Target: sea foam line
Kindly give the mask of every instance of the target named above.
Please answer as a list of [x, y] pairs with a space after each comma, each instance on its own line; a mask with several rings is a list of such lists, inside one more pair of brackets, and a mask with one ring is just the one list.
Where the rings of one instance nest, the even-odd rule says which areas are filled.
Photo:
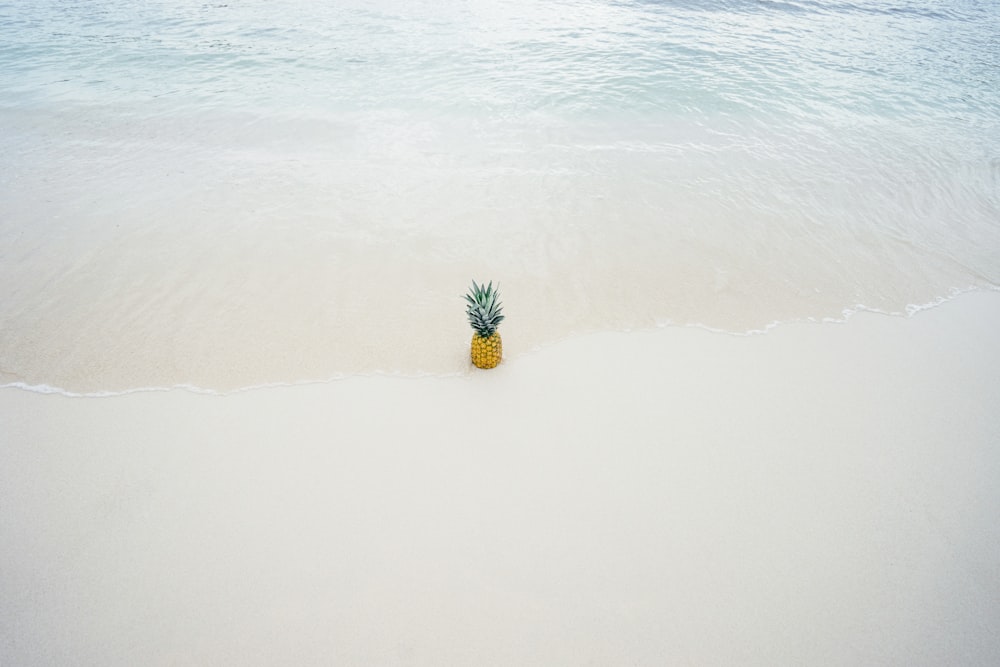
[[[258, 390], [297, 387], [335, 382], [355, 378], [388, 378], [401, 380], [468, 378], [469, 372], [438, 373], [428, 372], [405, 373], [397, 371], [376, 370], [364, 373], [339, 373], [325, 379], [270, 382], [227, 390], [213, 389], [185, 383], [168, 386], [139, 387], [120, 390], [103, 390], [91, 392], [78, 392], [44, 383], [36, 384], [20, 381], [0, 384], [0, 389], [15, 389], [39, 394], [56, 395], [71, 398], [109, 398], [143, 393], [166, 392], [178, 390], [201, 395], [224, 397]], [[1000, 286], [953, 287], [947, 294], [921, 304], [909, 304], [901, 310], [889, 311], [858, 304], [843, 309], [840, 317], [811, 317], [774, 321], [762, 327], [742, 332], [737, 332], [697, 323], [680, 324], [667, 320], [659, 322], [652, 329], [662, 329], [673, 327], [694, 328], [717, 334], [745, 337], [764, 335], [783, 325], [796, 324], [844, 324], [860, 313], [869, 313], [909, 319], [919, 313], [936, 308], [965, 294], [976, 292], [1000, 292]], [[578, 336], [611, 331], [626, 333], [650, 329], [644, 328], [617, 330], [598, 329], [587, 331], [576, 331], [567, 336], [535, 346], [511, 358], [516, 359], [533, 354]]]

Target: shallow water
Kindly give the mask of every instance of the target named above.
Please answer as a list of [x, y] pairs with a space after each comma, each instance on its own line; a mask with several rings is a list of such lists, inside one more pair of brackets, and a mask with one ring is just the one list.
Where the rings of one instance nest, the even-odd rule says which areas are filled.
[[860, 307], [902, 314], [965, 290], [1000, 286], [1000, 5], [988, 2], [552, 2], [357, 2], [328, 7], [311, 2], [8, 2], [0, 0], [0, 357], [0, 383], [90, 393], [182, 385], [222, 391], [265, 384], [321, 380], [359, 373], [446, 374], [466, 372], [468, 336], [461, 296], [471, 279], [500, 281], [508, 317], [501, 329], [508, 357], [578, 332], [694, 324], [741, 334], [786, 321], [837, 318]]

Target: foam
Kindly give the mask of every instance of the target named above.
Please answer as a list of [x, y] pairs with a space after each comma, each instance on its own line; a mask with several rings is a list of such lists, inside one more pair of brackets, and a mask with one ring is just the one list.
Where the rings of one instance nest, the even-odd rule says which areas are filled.
[[[117, 390], [76, 391], [47, 384], [35, 384], [19, 381], [0, 384], [0, 389], [8, 388], [41, 394], [53, 394], [73, 398], [95, 398], [125, 396], [132, 394], [178, 391], [211, 396], [225, 396], [266, 389], [295, 387], [329, 383], [355, 378], [421, 379], [425, 378], [452, 379], [468, 378], [475, 373], [470, 366], [466, 370], [446, 373], [422, 372], [407, 372], [396, 370], [380, 370], [352, 373], [339, 373], [321, 380], [298, 380], [270, 382], [222, 390], [185, 383], [168, 386], [143, 386]], [[843, 309], [840, 317], [808, 318], [770, 323], [765, 326], [746, 331], [732, 331], [695, 323], [679, 325], [669, 322], [658, 322], [654, 329], [687, 328], [736, 337], [749, 337], [766, 335], [783, 326], [806, 324], [845, 324], [861, 313], [875, 314], [898, 318], [909, 319], [974, 292], [996, 292], [1000, 289], [956, 288], [948, 295], [920, 304], [911, 304], [900, 310], [889, 311], [858, 305]], [[643, 330], [624, 329], [579, 331], [560, 339], [538, 344], [513, 354], [505, 354], [505, 363], [518, 363], [523, 359], [542, 352], [573, 339], [598, 333], [615, 333], [626, 334]]]

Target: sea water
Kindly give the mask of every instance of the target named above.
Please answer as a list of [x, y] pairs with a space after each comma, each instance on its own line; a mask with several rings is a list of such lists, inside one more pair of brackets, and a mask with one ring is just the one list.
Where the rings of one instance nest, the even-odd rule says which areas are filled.
[[794, 0], [361, 1], [263, 0], [0, 0], [0, 384], [87, 394], [182, 386], [218, 391], [373, 373], [409, 375], [466, 373], [469, 337], [461, 296], [473, 280], [499, 282], [507, 316], [502, 328], [508, 358], [579, 332], [694, 325], [742, 335], [785, 322], [837, 320], [860, 308], [903, 314], [969, 290], [1000, 286], [1000, 3], [989, 0]]

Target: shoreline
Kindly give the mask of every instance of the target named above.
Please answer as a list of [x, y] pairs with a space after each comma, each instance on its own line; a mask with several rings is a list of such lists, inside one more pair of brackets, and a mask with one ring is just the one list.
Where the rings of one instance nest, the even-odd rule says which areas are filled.
[[1000, 639], [993, 630], [1000, 608], [1000, 367], [1000, 292], [966, 293], [908, 318], [860, 312], [842, 324], [787, 324], [760, 336], [735, 336], [682, 327], [576, 336], [482, 373], [443, 378], [354, 377], [328, 382], [249, 390], [211, 397], [186, 391], [138, 392], [92, 400], [3, 388], [0, 396], [0, 549], [0, 663], [22, 664], [588, 664], [992, 664], [1000, 661]]
[[[780, 328], [789, 326], [845, 324], [858, 316], [877, 315], [907, 320], [971, 294], [1000, 294], [1000, 287], [971, 286], [963, 288], [952, 288], [950, 293], [921, 304], [908, 304], [903, 311], [885, 311], [861, 305], [846, 307], [841, 311], [841, 317], [806, 318], [775, 321], [761, 327], [744, 331], [733, 331], [696, 323], [677, 323], [665, 321], [649, 327], [576, 331], [556, 339], [536, 344], [527, 348], [515, 346], [516, 353], [504, 355], [504, 364], [514, 363], [579, 338], [609, 335], [651, 334], [661, 330], [684, 329], [703, 331], [712, 334], [739, 338], [766, 335]], [[226, 396], [248, 392], [280, 388], [328, 384], [363, 378], [377, 378], [411, 380], [434, 379], [444, 380], [470, 377], [479, 372], [469, 364], [466, 370], [443, 372], [426, 371], [408, 372], [403, 370], [359, 372], [346, 371], [327, 378], [278, 381], [229, 389], [225, 390], [184, 383], [167, 386], [142, 386], [118, 390], [76, 391], [47, 384], [16, 381], [0, 384], [0, 391], [11, 389], [46, 395], [59, 395], [72, 398], [106, 398], [124, 396], [137, 393], [154, 393], [182, 391], [200, 395]]]

